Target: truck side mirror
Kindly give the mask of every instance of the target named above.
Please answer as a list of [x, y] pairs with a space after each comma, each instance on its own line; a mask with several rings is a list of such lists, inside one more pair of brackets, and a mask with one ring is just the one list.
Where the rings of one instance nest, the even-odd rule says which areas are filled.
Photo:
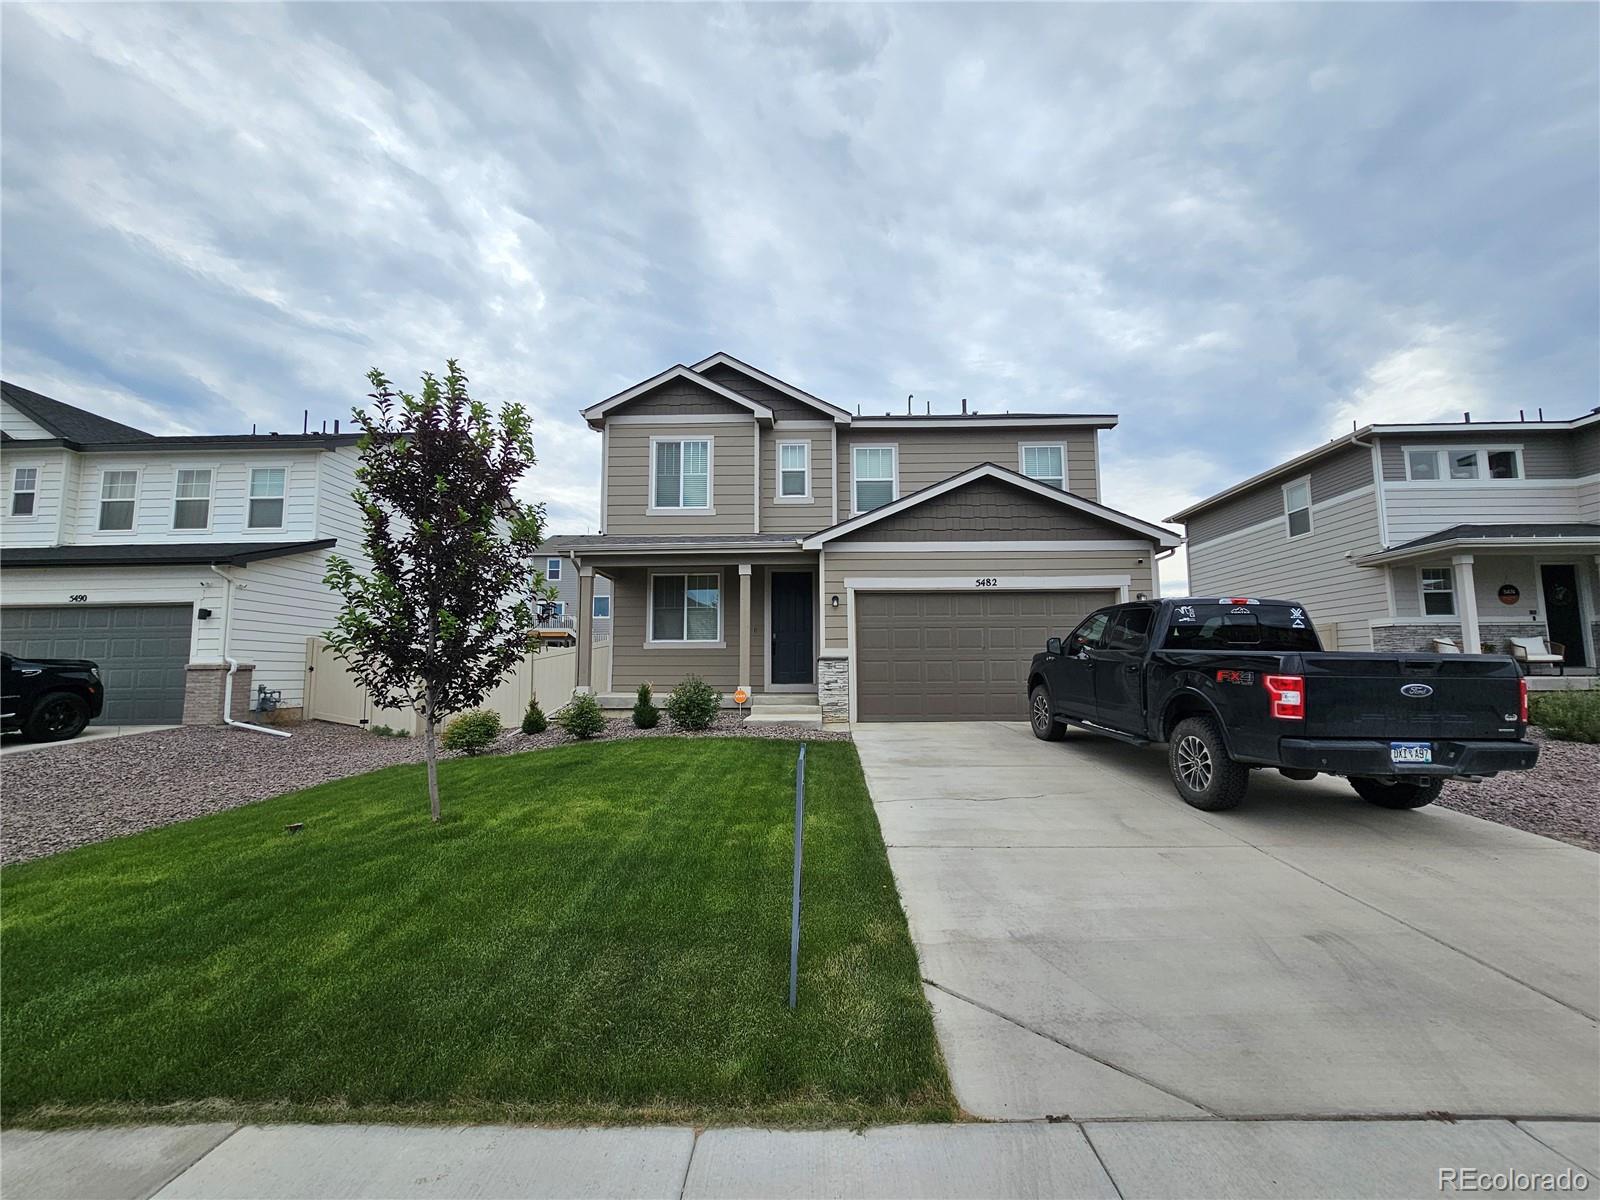
[[1058, 637], [1052, 637], [1047, 640], [1046, 653], [1052, 655], [1060, 655], [1062, 652], [1062, 640]]

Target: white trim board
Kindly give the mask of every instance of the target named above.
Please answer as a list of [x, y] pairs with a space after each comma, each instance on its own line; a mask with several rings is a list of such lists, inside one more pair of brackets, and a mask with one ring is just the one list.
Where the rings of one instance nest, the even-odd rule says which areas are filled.
[[1128, 539], [1123, 540], [1028, 540], [864, 542], [830, 545], [830, 552], [840, 554], [905, 553], [957, 553], [965, 551], [980, 553], [1106, 551], [1152, 552], [1152, 542]]
[[693, 425], [728, 424], [749, 425], [755, 419], [751, 416], [722, 413], [713, 413], [704, 415], [684, 414], [641, 415], [625, 415], [609, 418], [606, 425]]
[[886, 416], [879, 417], [857, 416], [850, 423], [853, 429], [887, 430], [892, 429], [965, 429], [974, 431], [987, 428], [1079, 428], [1110, 429], [1119, 423], [1115, 415], [1084, 415], [1080, 416], [1011, 414], [1001, 417], [988, 417], [972, 414], [967, 416], [946, 417]]
[[[998, 590], [1064, 591], [1098, 590], [1116, 587], [1125, 591], [1131, 587], [1131, 576], [1126, 574], [1031, 576], [1014, 575], [992, 576], [860, 577], [847, 576], [842, 580], [846, 591], [961, 591], [984, 592]], [[980, 587], [977, 582], [978, 578], [991, 581]]]

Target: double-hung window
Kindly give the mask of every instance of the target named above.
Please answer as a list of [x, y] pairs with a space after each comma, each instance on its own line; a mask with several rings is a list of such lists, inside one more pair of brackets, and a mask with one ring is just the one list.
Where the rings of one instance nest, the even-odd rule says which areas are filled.
[[102, 472], [98, 528], [102, 531], [128, 531], [133, 529], [138, 482], [138, 472], [134, 470], [115, 470]]
[[282, 467], [254, 468], [250, 471], [249, 480], [247, 527], [251, 529], [275, 529], [283, 527], [287, 469]]
[[10, 514], [15, 517], [32, 516], [35, 512], [38, 476], [38, 469], [34, 467], [19, 467], [14, 470], [10, 510]]
[[855, 446], [852, 450], [853, 513], [864, 513], [894, 501], [897, 497], [897, 449], [893, 446]]
[[561, 580], [562, 574], [562, 560], [558, 557], [552, 557], [547, 559], [546, 579], [553, 582]]
[[1453, 568], [1421, 568], [1420, 573], [1420, 584], [1422, 609], [1425, 615], [1451, 616], [1456, 612]]
[[810, 469], [810, 441], [794, 441], [777, 443], [778, 469], [778, 500], [783, 501], [807, 501], [811, 499]]
[[1020, 449], [1021, 468], [1022, 474], [1037, 481], [1062, 490], [1066, 487], [1064, 448], [1059, 444], [1022, 445]]
[[176, 473], [176, 481], [173, 520], [173, 530], [204, 530], [209, 527], [212, 483], [212, 471], [208, 469], [198, 469], [180, 468]]
[[651, 508], [657, 510], [709, 510], [711, 493], [711, 439], [687, 439], [679, 440], [653, 439], [652, 444], [652, 479]]
[[1312, 529], [1311, 500], [1310, 495], [1309, 480], [1302, 479], [1284, 486], [1283, 491], [1288, 537], [1292, 538], [1310, 533]]
[[650, 625], [649, 640], [653, 643], [718, 643], [722, 641], [721, 578], [717, 573], [701, 574], [655, 574], [650, 577]]

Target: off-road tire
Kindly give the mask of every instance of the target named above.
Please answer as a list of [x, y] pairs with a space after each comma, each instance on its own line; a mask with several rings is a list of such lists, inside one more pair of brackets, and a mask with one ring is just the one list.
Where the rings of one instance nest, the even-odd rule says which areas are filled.
[[1048, 741], [1061, 741], [1065, 732], [1065, 725], [1053, 716], [1048, 690], [1042, 685], [1037, 685], [1030, 691], [1029, 704], [1030, 726], [1036, 738]]
[[1354, 790], [1364, 799], [1378, 806], [1390, 809], [1413, 809], [1426, 806], [1438, 798], [1444, 781], [1437, 776], [1392, 781], [1379, 778], [1353, 777], [1349, 781]]
[[1189, 805], [1203, 811], [1221, 811], [1234, 808], [1242, 801], [1249, 783], [1249, 769], [1230, 758], [1217, 723], [1209, 717], [1193, 716], [1182, 720], [1173, 731], [1169, 744], [1169, 769], [1177, 794]]
[[48, 693], [38, 701], [23, 728], [24, 737], [33, 742], [53, 742], [71, 739], [82, 732], [89, 720], [88, 704], [81, 697], [69, 692]]

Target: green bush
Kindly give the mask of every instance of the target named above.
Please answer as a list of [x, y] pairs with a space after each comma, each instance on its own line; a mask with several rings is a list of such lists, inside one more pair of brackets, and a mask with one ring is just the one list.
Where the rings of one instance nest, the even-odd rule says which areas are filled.
[[652, 691], [650, 683], [641, 683], [638, 688], [636, 701], [632, 711], [633, 724], [640, 729], [651, 729], [658, 725], [660, 718], [660, 710], [652, 703]]
[[1531, 722], [1553, 740], [1589, 743], [1600, 743], [1600, 690], [1537, 692], [1531, 698]]
[[547, 719], [540, 706], [535, 695], [531, 700], [520, 726], [522, 733], [532, 736], [545, 732], [548, 725]]
[[693, 731], [708, 729], [715, 720], [721, 703], [721, 695], [697, 676], [689, 676], [674, 688], [664, 706], [674, 725], [680, 728]]
[[410, 736], [410, 730], [393, 728], [386, 725], [369, 726], [369, 732], [376, 736], [388, 738], [406, 738]]
[[444, 728], [442, 742], [444, 749], [452, 751], [462, 751], [469, 755], [476, 755], [495, 741], [503, 728], [499, 715], [491, 710], [479, 709], [464, 713], [447, 722]]
[[590, 739], [605, 729], [605, 718], [593, 694], [584, 693], [578, 695], [555, 715], [556, 723], [569, 735], [578, 739]]

